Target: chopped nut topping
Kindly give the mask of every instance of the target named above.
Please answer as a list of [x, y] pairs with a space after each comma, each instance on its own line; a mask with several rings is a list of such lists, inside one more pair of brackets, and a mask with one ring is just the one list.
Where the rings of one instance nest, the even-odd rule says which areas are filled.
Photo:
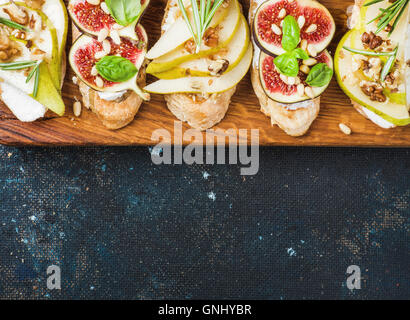
[[186, 50], [191, 54], [195, 53], [196, 48], [196, 44], [195, 44], [194, 40], [191, 39], [191, 40], [186, 41], [184, 46], [185, 50]]
[[217, 46], [219, 41], [219, 37], [218, 32], [219, 34], [219, 29], [218, 27], [214, 28], [210, 27], [205, 32], [204, 37], [203, 35], [203, 40], [206, 46], [211, 47], [215, 47]]
[[383, 44], [383, 39], [379, 36], [376, 35], [372, 32], [368, 33], [367, 32], [363, 33], [361, 39], [364, 46], [369, 48], [373, 50]]
[[225, 59], [220, 59], [213, 61], [208, 67], [208, 69], [210, 72], [212, 76], [218, 76], [224, 73], [227, 69], [229, 65], [229, 61]]
[[28, 15], [26, 11], [23, 7], [18, 6], [14, 3], [12, 2], [7, 8], [3, 8], [3, 11], [9, 15], [11, 20], [22, 25], [27, 25], [29, 21], [29, 19]]
[[15, 46], [16, 42], [9, 39], [9, 35], [7, 29], [7, 27], [0, 27], [0, 61], [4, 62], [9, 60], [14, 57], [18, 56], [20, 53], [20, 51], [17, 46]]
[[378, 84], [377, 83], [371, 82], [362, 81], [360, 85], [362, 92], [368, 96], [369, 96], [372, 101], [385, 102], [387, 99], [383, 92], [383, 88]]

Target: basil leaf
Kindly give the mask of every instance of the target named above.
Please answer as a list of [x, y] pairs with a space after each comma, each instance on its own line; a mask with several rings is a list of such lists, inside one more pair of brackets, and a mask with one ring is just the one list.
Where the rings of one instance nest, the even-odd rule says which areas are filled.
[[299, 69], [299, 65], [297, 60], [292, 53], [293, 52], [289, 52], [284, 54], [283, 54], [275, 58], [274, 61], [275, 66], [279, 69], [280, 73], [290, 77], [295, 77], [298, 75]]
[[333, 75], [333, 70], [330, 68], [324, 63], [319, 63], [314, 66], [310, 71], [306, 80], [307, 84], [313, 87], [321, 87], [327, 85], [330, 81]]
[[303, 50], [301, 48], [297, 48], [293, 50], [292, 53], [295, 58], [305, 60], [309, 59], [309, 55]]
[[128, 80], [134, 76], [138, 71], [134, 64], [127, 59], [119, 56], [106, 56], [99, 60], [96, 64], [96, 68], [99, 74], [105, 79], [109, 81], [116, 82], [123, 82]]
[[288, 15], [283, 21], [283, 28], [282, 45], [283, 49], [287, 51], [291, 51], [297, 47], [299, 43], [300, 39], [300, 29], [298, 24], [296, 20], [293, 16]]
[[136, 20], [140, 16], [141, 12], [141, 5], [140, 0], [105, 0], [105, 2], [111, 15], [115, 20], [119, 24], [123, 26], [127, 26]]

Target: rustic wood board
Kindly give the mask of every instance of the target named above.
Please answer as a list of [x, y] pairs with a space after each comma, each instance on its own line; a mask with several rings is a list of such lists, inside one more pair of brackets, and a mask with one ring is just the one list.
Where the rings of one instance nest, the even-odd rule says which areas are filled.
[[[251, 86], [249, 75], [241, 81], [225, 119], [215, 127], [225, 130], [232, 129], [259, 129], [260, 145], [273, 146], [325, 146], [410, 147], [410, 126], [386, 130], [380, 128], [356, 112], [351, 105], [348, 98], [341, 90], [334, 79], [322, 98], [321, 108], [319, 117], [313, 124], [308, 134], [303, 137], [295, 138], [288, 136], [276, 126], [270, 126], [270, 119], [262, 114], [256, 97]], [[67, 107], [67, 111], [64, 117], [49, 117], [43, 120], [32, 123], [23, 123], [17, 120], [4, 105], [0, 105], [0, 143], [10, 145], [148, 145], [156, 144], [151, 139], [152, 131], [163, 128], [173, 132], [175, 118], [166, 107], [164, 100], [161, 95], [152, 95], [151, 102], [143, 104], [134, 121], [128, 126], [120, 130], [112, 131], [105, 128], [92, 112], [83, 109], [82, 115], [78, 119], [73, 116], [71, 107], [76, 97], [80, 97], [77, 87], [72, 82], [73, 72], [68, 68], [63, 91], [63, 97]], [[151, 46], [158, 39], [160, 32], [160, 24], [166, 0], [152, 0], [150, 5], [141, 22], [147, 30]], [[346, 9], [354, 1], [326, 0], [319, 1], [328, 8], [335, 19], [337, 26], [336, 36], [330, 48], [333, 53], [338, 42], [346, 31]], [[351, 127], [353, 134], [349, 136], [344, 135], [337, 126], [342, 122]], [[241, 0], [247, 13], [249, 0]], [[189, 125], [183, 124], [183, 130], [189, 129]], [[183, 141], [185, 145], [191, 141]]]

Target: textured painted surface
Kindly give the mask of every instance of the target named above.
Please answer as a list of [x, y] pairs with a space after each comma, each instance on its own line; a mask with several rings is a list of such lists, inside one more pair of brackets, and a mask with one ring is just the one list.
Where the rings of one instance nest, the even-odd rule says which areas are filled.
[[[148, 148], [60, 149], [21, 149], [0, 147], [0, 298], [199, 298], [266, 298], [279, 299], [302, 298], [410, 298], [410, 243], [409, 239], [410, 191], [410, 150], [304, 149], [288, 148], [262, 149], [259, 175], [252, 177], [241, 177], [237, 166], [153, 166]], [[346, 269], [351, 263], [362, 267], [362, 290], [352, 292], [345, 287]], [[46, 290], [46, 267], [52, 264], [60, 265], [62, 270], [62, 291]]]

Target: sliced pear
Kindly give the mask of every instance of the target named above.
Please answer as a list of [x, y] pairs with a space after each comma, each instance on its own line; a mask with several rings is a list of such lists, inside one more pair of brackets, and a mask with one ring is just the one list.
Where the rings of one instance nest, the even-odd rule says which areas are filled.
[[64, 115], [65, 111], [65, 105], [63, 100], [59, 92], [55, 87], [51, 78], [47, 65], [43, 62], [39, 68], [40, 73], [38, 90], [37, 95], [35, 99], [43, 105], [54, 112], [60, 116]]
[[59, 51], [59, 47], [58, 43], [57, 32], [53, 25], [44, 13], [38, 12], [41, 17], [45, 23], [47, 28], [49, 31], [51, 37], [52, 45], [51, 51], [45, 51], [50, 53], [46, 60], [48, 66], [51, 78], [57, 90], [60, 90], [61, 86], [61, 80], [62, 82], [61, 75], [62, 71], [61, 66], [62, 57]]
[[[219, 25], [219, 44], [215, 47], [209, 47], [204, 44], [202, 44], [199, 52], [191, 54], [185, 49], [183, 45], [172, 51], [152, 61], [147, 68], [147, 73], [153, 74], [166, 71], [176, 67], [183, 63], [188, 61], [205, 57], [216, 53], [227, 46], [235, 36], [238, 29], [241, 24], [241, 14], [239, 6], [236, 0], [232, 0], [232, 3], [236, 6], [231, 7], [227, 16]], [[168, 42], [172, 42], [168, 38]]]
[[371, 100], [368, 96], [363, 93], [356, 78], [353, 74], [352, 67], [352, 54], [346, 50], [343, 49], [343, 46], [356, 42], [350, 37], [357, 36], [357, 30], [351, 30], [341, 40], [335, 54], [335, 70], [338, 83], [342, 89], [351, 99], [374, 113], [384, 119], [396, 125], [403, 126], [410, 124], [410, 116], [408, 111], [406, 105], [396, 103], [391, 100], [383, 103]]
[[[183, 17], [181, 15], [171, 26], [160, 38], [148, 52], [146, 56], [148, 60], [149, 59], [155, 59], [168, 53], [175, 49], [189, 40], [192, 39], [192, 35], [189, 30]], [[218, 25], [225, 19], [229, 12], [232, 8], [239, 7], [237, 0], [230, 0], [229, 6], [226, 8], [220, 7], [216, 12], [210, 24], [210, 27], [214, 27]], [[188, 10], [189, 17], [192, 25], [194, 27], [192, 11]], [[169, 14], [173, 14], [170, 11]]]
[[[44, 28], [39, 31], [32, 31], [37, 33], [33, 41], [33, 45], [44, 52], [46, 52], [46, 57], [45, 59], [48, 65], [51, 77], [56, 88], [60, 89], [61, 75], [61, 61], [58, 48], [58, 43], [57, 34], [56, 30], [51, 22], [48, 18], [42, 11], [33, 9], [29, 7], [23, 2], [15, 2], [16, 5], [22, 6], [26, 8], [31, 14], [40, 17], [43, 23]], [[0, 10], [0, 17], [9, 18], [8, 14], [7, 14], [2, 10]], [[8, 2], [0, 6], [4, 8], [11, 4]]]
[[42, 6], [41, 10], [48, 18], [56, 30], [56, 34], [58, 43], [58, 62], [60, 66], [58, 74], [60, 81], [60, 88], [62, 84], [62, 80], [61, 78], [62, 74], [61, 65], [62, 60], [65, 53], [65, 48], [67, 36], [68, 24], [68, 17], [66, 8], [62, 0], [46, 0]]
[[[216, 54], [218, 59], [224, 59], [229, 61], [229, 65], [225, 73], [233, 69], [242, 59], [246, 52], [249, 42], [249, 29], [245, 18], [241, 14], [241, 22], [239, 28], [232, 41], [228, 45], [228, 46]], [[161, 73], [154, 74], [157, 78], [164, 79], [173, 79], [186, 76], [186, 75], [195, 76], [212, 76], [208, 69], [211, 61], [207, 57], [189, 61], [188, 61], [177, 67]]]
[[246, 74], [251, 64], [253, 51], [252, 44], [250, 43], [243, 58], [238, 65], [229, 72], [224, 74], [219, 77], [186, 77], [169, 80], [159, 80], [143, 88], [148, 92], [161, 94], [184, 93], [209, 93], [209, 94], [227, 91], [237, 85]]
[[46, 109], [43, 105], [12, 84], [2, 81], [0, 84], [0, 95], [1, 99], [12, 112], [20, 121], [27, 122], [31, 122], [45, 116]]

